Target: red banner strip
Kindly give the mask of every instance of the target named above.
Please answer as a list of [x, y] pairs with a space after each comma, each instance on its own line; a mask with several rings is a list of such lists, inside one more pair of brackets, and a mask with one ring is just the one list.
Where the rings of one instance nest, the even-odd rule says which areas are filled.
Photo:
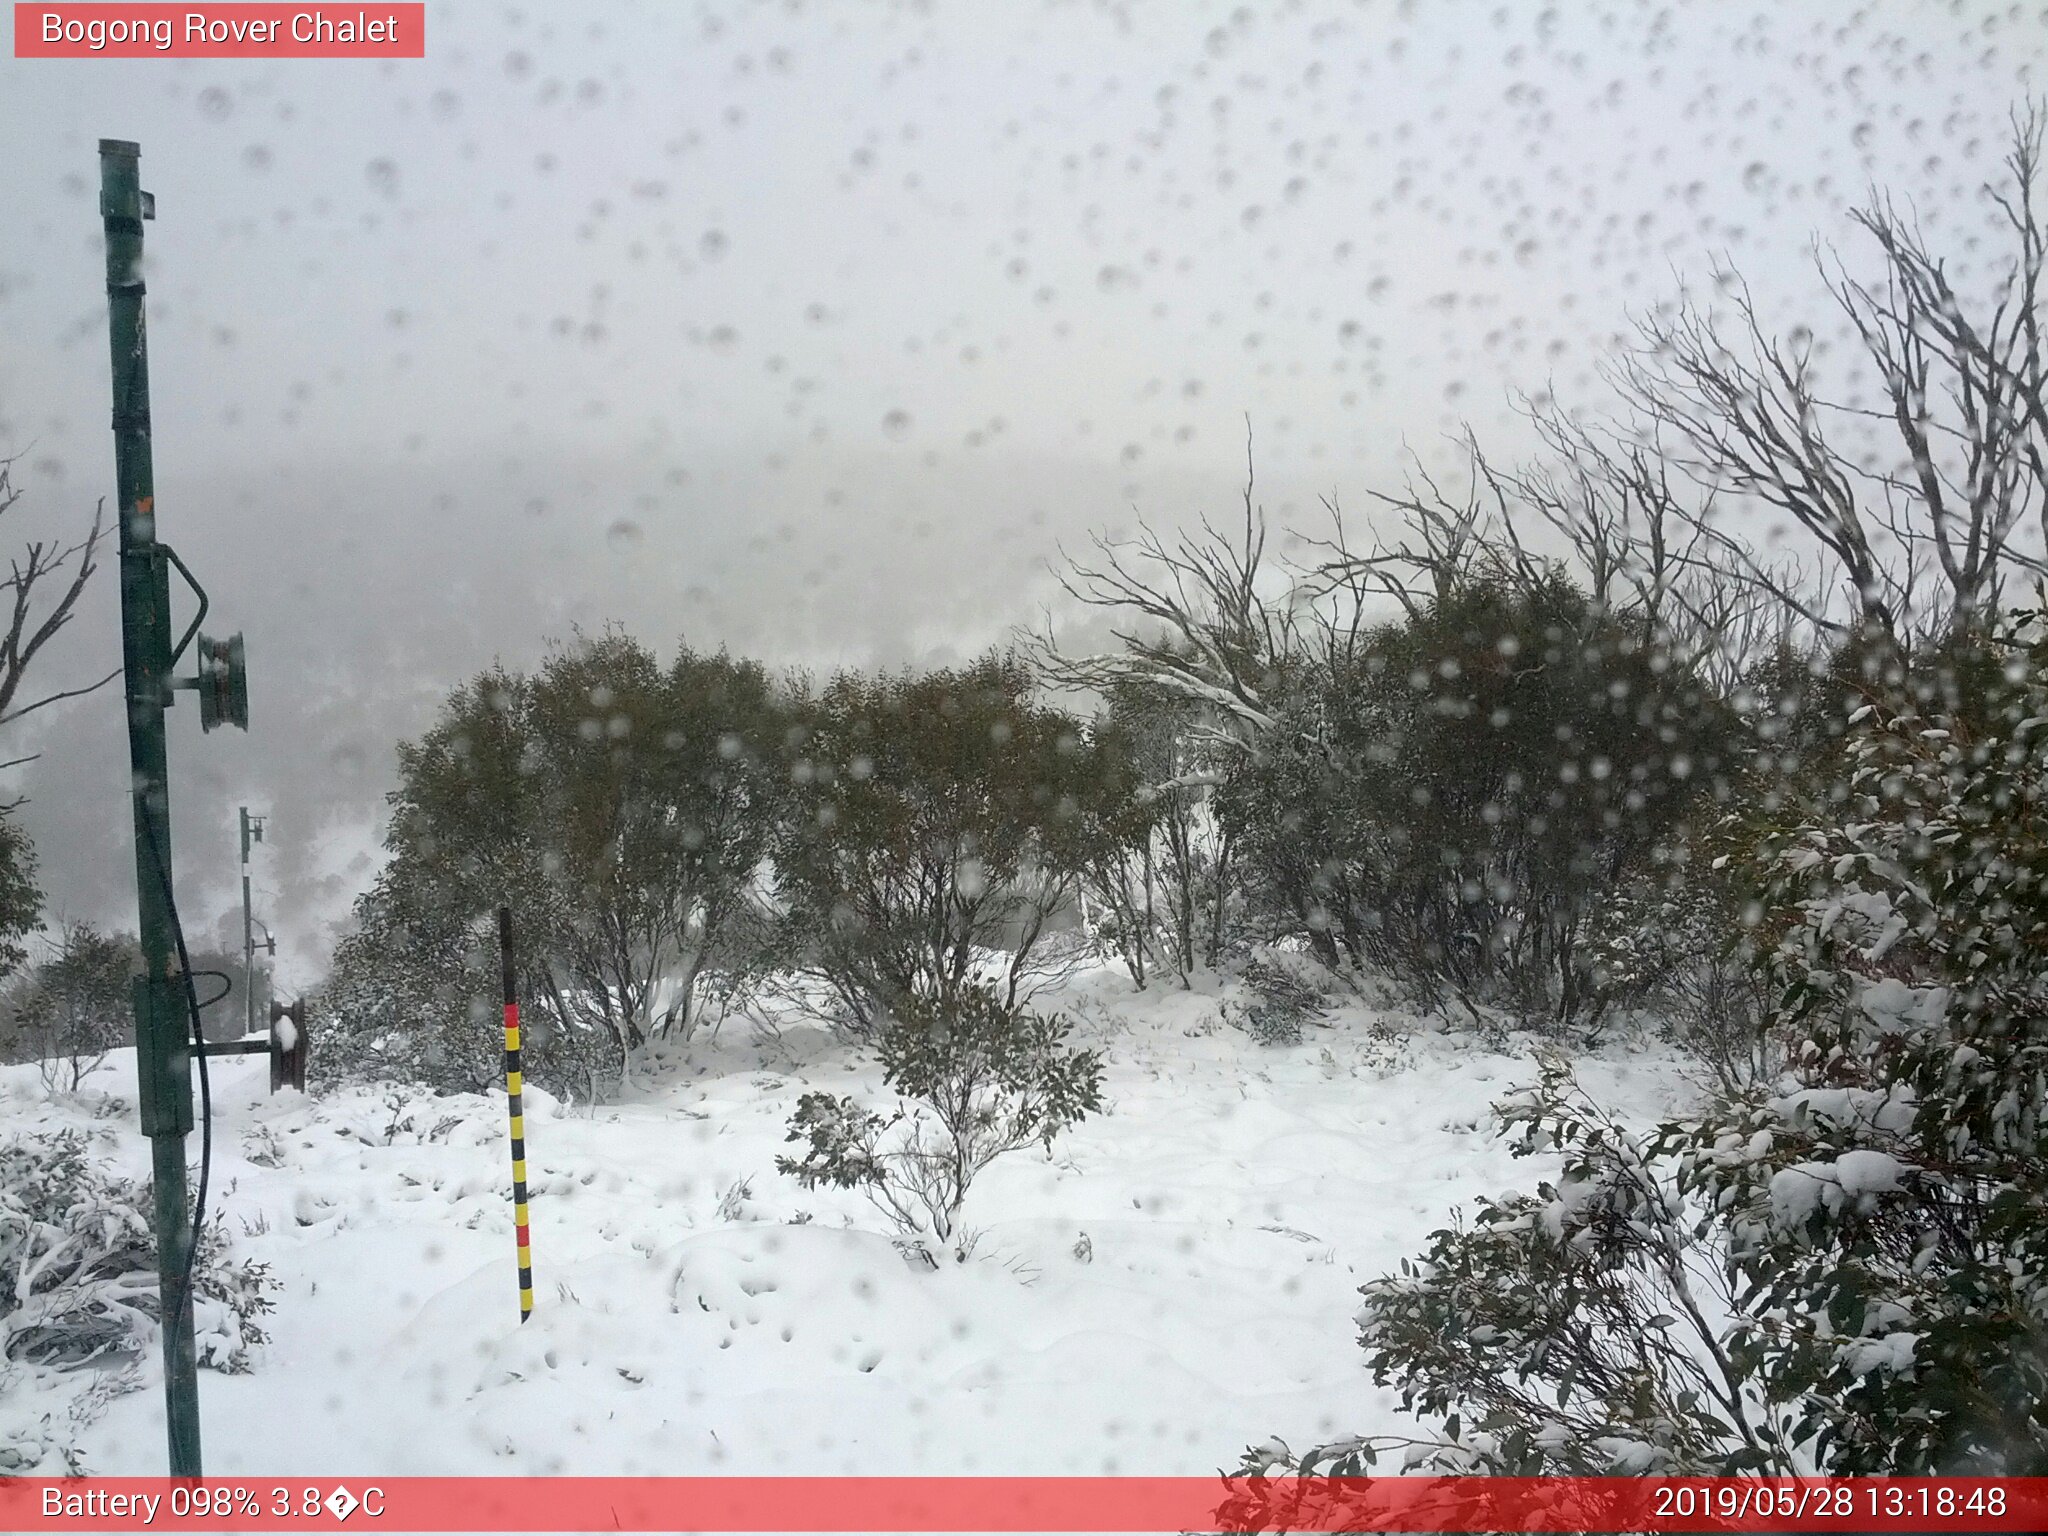
[[354, 4], [210, 3], [187, 4], [55, 3], [14, 5], [14, 55], [18, 58], [423, 58], [425, 54], [425, 4], [360, 0]]
[[2048, 1479], [1526, 1479], [1383, 1477], [1338, 1480], [1103, 1477], [245, 1478], [180, 1481], [150, 1478], [0, 1479], [0, 1529], [18, 1532], [131, 1530], [457, 1532], [617, 1531], [850, 1532], [1517, 1531], [1542, 1532], [1983, 1532], [2048, 1530]]

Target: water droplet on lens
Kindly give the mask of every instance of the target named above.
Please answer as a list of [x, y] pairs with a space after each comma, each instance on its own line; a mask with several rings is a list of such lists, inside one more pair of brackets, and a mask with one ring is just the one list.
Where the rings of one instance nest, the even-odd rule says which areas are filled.
[[203, 116], [212, 121], [221, 121], [227, 118], [232, 110], [232, 101], [227, 90], [217, 86], [210, 86], [200, 92], [197, 99], [198, 108]]
[[644, 538], [644, 531], [637, 522], [623, 518], [613, 521], [607, 531], [607, 541], [613, 550], [619, 552], [628, 552], [638, 547]]
[[899, 408], [890, 410], [882, 419], [883, 432], [893, 439], [901, 440], [908, 436], [912, 423], [912, 418], [908, 412]]
[[728, 240], [724, 233], [715, 229], [704, 232], [699, 241], [700, 252], [706, 261], [714, 261], [723, 257], [728, 248]]

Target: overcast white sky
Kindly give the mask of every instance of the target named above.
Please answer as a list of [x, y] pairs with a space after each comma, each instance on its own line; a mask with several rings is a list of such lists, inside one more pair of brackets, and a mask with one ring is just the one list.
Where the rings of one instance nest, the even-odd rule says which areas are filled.
[[[1250, 4], [430, 4], [423, 62], [0, 61], [0, 454], [20, 453], [15, 534], [80, 526], [112, 481], [95, 141], [135, 138], [159, 212], [147, 235], [160, 528], [210, 587], [218, 627], [249, 634], [253, 731], [201, 739], [189, 709], [173, 717], [176, 853], [189, 908], [204, 923], [230, 908], [235, 804], [275, 812], [260, 883], [303, 978], [368, 869], [395, 741], [493, 655], [524, 666], [574, 626], [618, 620], [666, 650], [678, 639], [813, 666], [953, 658], [998, 638], [1049, 598], [1046, 561], [1090, 530], [1229, 510], [1240, 492], [1248, 417], [1268, 511], [1306, 527], [1325, 493], [1359, 510], [1411, 449], [1439, 462], [1461, 421], [1512, 457], [1516, 391], [1603, 406], [1596, 368], [1640, 311], [1731, 257], [1773, 318], [1832, 335], [1807, 248], [1817, 234], [1861, 259], [1844, 214], [1877, 179], [1966, 251], [2013, 107], [2039, 85], [2048, 7], [1888, 3]], [[69, 913], [133, 921], [119, 699], [107, 692], [48, 722], [25, 786], [52, 903]], [[118, 659], [112, 579], [101, 581], [50, 681]]]

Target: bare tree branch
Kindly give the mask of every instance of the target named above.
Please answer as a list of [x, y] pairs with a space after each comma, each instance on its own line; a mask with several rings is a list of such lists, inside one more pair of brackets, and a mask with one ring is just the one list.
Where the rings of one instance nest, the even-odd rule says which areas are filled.
[[[88, 533], [82, 540], [63, 548], [42, 540], [30, 541], [23, 554], [12, 561], [10, 575], [0, 588], [9, 593], [4, 624], [0, 624], [0, 727], [50, 703], [90, 693], [119, 675], [119, 669], [85, 687], [56, 692], [24, 705], [15, 704], [30, 665], [49, 642], [69, 623], [89, 579], [94, 574], [104, 532], [104, 502], [97, 507]], [[21, 494], [10, 482], [11, 460], [0, 460], [0, 517], [17, 503]], [[46, 610], [38, 614], [39, 589], [44, 592], [69, 571]]]

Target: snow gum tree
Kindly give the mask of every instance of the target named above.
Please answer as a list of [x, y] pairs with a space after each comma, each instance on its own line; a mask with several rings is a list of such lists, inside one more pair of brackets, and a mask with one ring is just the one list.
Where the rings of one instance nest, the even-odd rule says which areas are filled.
[[764, 751], [779, 730], [775, 695], [765, 671], [750, 663], [684, 651], [666, 668], [640, 643], [616, 632], [555, 653], [532, 677], [494, 668], [455, 692], [426, 736], [400, 747], [400, 780], [387, 839], [391, 863], [358, 908], [359, 939], [336, 972], [361, 998], [420, 982], [458, 956], [470, 972], [488, 971], [490, 919], [502, 901], [514, 906], [538, 1048], [546, 1049], [550, 1031], [592, 1035], [624, 1054], [656, 1034], [687, 1035], [698, 1022], [707, 987], [732, 988], [750, 977], [761, 918], [757, 885], [775, 812], [777, 788]]
[[1426, 999], [1499, 1004], [1536, 1019], [1585, 1017], [1600, 1000], [1580, 946], [1589, 917], [1614, 889], [1684, 837], [1683, 818], [1727, 765], [1732, 723], [1726, 711], [1644, 623], [1603, 611], [1560, 571], [1477, 572], [1418, 602], [1408, 617], [1372, 628], [1344, 664], [1310, 670], [1282, 713], [1290, 724], [1263, 755], [1239, 758], [1221, 789], [1220, 815], [1235, 837], [1262, 908], [1286, 916], [1327, 966], [1370, 965], [1406, 981]]
[[[1919, 224], [1882, 200], [1855, 216], [1883, 258], [1881, 278], [1866, 284], [1828, 261], [1823, 276], [1877, 380], [1876, 400], [1846, 399], [1824, 379], [1810, 330], [1769, 336], [1738, 278], [1725, 273], [1732, 317], [1690, 301], [1645, 323], [1644, 347], [1615, 377], [1638, 415], [1640, 449], [1697, 486], [1691, 564], [1710, 559], [1768, 605], [1731, 701], [1753, 729], [1726, 816], [1697, 847], [1737, 899], [1773, 1048], [1758, 1070], [1725, 1073], [1704, 1109], [1635, 1135], [1586, 1099], [1561, 1064], [1501, 1109], [1515, 1151], [1554, 1160], [1551, 1179], [1481, 1204], [1397, 1273], [1366, 1287], [1358, 1324], [1371, 1367], [1428, 1426], [1411, 1440], [1345, 1440], [1298, 1453], [1276, 1440], [1247, 1453], [1242, 1471], [1357, 1472], [1394, 1448], [1431, 1467], [1517, 1473], [1783, 1473], [2034, 1476], [2048, 1472], [2048, 773], [2048, 640], [2040, 609], [2048, 404], [2039, 302], [2048, 258], [2035, 195], [2044, 130], [2034, 110], [2018, 116], [2004, 183], [1984, 189], [2005, 257], [1950, 263], [1929, 251]], [[1817, 578], [1769, 561], [1708, 515], [1717, 496], [1773, 510], [1823, 558]], [[1252, 1488], [1244, 1523], [1274, 1523]]]
[[[444, 1092], [485, 1092], [503, 1084], [503, 1048], [498, 1009], [495, 920], [487, 914], [450, 908], [442, 890], [417, 867], [392, 864], [356, 908], [354, 929], [337, 945], [334, 964], [313, 1011], [315, 1021], [331, 1021], [318, 1046], [322, 1080], [417, 1083]], [[556, 1028], [543, 1008], [532, 1010], [522, 1055], [526, 1080], [552, 1091], [595, 1099], [616, 1082], [622, 1065], [619, 1043], [599, 1030]], [[522, 966], [521, 998], [539, 997], [535, 963], [530, 956]]]
[[1187, 985], [1199, 967], [1217, 967], [1236, 938], [1243, 918], [1232, 834], [1215, 815], [1215, 787], [1221, 778], [1218, 753], [1201, 735], [1199, 711], [1185, 700], [1117, 677], [1102, 683], [1103, 710], [1089, 725], [1090, 741], [1111, 761], [1125, 761], [1138, 777], [1132, 797], [1118, 802], [1114, 823], [1084, 844], [1080, 895], [1084, 919], [1098, 945], [1122, 960], [1138, 987], [1163, 970]]
[[[2031, 615], [2001, 647], [2003, 688], [1975, 720], [1871, 702], [1850, 724], [1844, 798], [1824, 791], [1788, 808], [1754, 850], [1762, 970], [1777, 1001], [1774, 1023], [1799, 1040], [1785, 1073], [1725, 1092], [1705, 1113], [1634, 1137], [1591, 1104], [1559, 1066], [1502, 1110], [1517, 1153], [1563, 1156], [1561, 1176], [1480, 1206], [1398, 1274], [1366, 1287], [1359, 1328], [1375, 1374], [1439, 1429], [1407, 1449], [1430, 1465], [1513, 1473], [1773, 1473], [2041, 1475], [2048, 1467], [2048, 945], [2048, 638]], [[1279, 1446], [1253, 1452], [1244, 1468], [1356, 1472], [1390, 1444], [1350, 1440], [1298, 1456]]]
[[862, 1032], [923, 996], [949, 1002], [973, 984], [983, 961], [997, 966], [1005, 1003], [1013, 1003], [1047, 972], [1047, 927], [1076, 891], [1082, 871], [1104, 846], [1142, 837], [1145, 817], [1130, 759], [1070, 716], [1034, 701], [1030, 670], [1014, 659], [991, 655], [966, 667], [890, 677], [841, 674], [799, 708], [786, 753], [789, 806], [772, 846], [777, 891], [798, 963], [824, 980]]
[[132, 1037], [132, 1007], [129, 980], [136, 963], [134, 941], [108, 936], [87, 923], [66, 924], [52, 940], [49, 958], [19, 979], [7, 998], [14, 1051], [39, 1061], [44, 1084], [53, 1090], [74, 1091], [110, 1050]]
[[[119, 675], [118, 667], [93, 683], [39, 693], [26, 685], [32, 666], [39, 678], [44, 669], [37, 659], [69, 624], [97, 567], [105, 532], [102, 509], [97, 509], [83, 536], [70, 543], [49, 539], [28, 539], [11, 561], [10, 573], [0, 587], [0, 731], [18, 740], [20, 720], [49, 706], [92, 693]], [[34, 845], [15, 815], [21, 801], [0, 803], [0, 978], [12, 973], [28, 956], [27, 940], [40, 924], [42, 904]], [[13, 458], [0, 457], [0, 520], [14, 510], [24, 494], [12, 483]], [[16, 767], [35, 759], [34, 753], [0, 762], [0, 767]]]

